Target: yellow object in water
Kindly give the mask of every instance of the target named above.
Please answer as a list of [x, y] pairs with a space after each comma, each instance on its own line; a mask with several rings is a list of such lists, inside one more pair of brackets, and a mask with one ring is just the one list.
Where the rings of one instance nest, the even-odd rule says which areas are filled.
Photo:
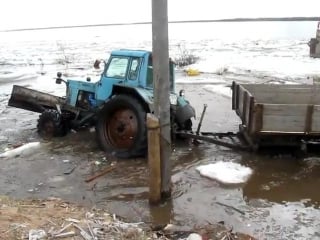
[[196, 69], [187, 69], [186, 72], [188, 76], [196, 76], [200, 75], [200, 72]]

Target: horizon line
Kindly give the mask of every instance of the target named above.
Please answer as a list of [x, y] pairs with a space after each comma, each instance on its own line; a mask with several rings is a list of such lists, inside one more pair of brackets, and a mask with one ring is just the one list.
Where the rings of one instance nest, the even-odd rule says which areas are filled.
[[[270, 21], [320, 21], [320, 17], [273, 17], [269, 18], [265, 17], [260, 17], [262, 18], [233, 18], [229, 19], [201, 20], [180, 20], [168, 21], [168, 23], [196, 23], [217, 22], [256, 22], [263, 21], [261, 22]], [[0, 32], [9, 32], [28, 31], [45, 30], [54, 29], [77, 28], [99, 27], [110, 26], [115, 26], [138, 25], [143, 25], [152, 24], [152, 22], [130, 22], [128, 23], [114, 23], [92, 24], [78, 25], [56, 26], [42, 27], [34, 28], [30, 28], [10, 29], [0, 30]]]

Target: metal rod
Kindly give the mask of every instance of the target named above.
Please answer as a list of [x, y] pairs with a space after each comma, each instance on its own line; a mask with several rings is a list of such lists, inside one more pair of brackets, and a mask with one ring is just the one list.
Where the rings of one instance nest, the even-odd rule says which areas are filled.
[[204, 116], [207, 106], [207, 104], [204, 104], [203, 110], [201, 115], [200, 119], [196, 133], [196, 135], [199, 135], [202, 123]]
[[245, 145], [234, 143], [229, 143], [225, 141], [216, 139], [214, 137], [210, 137], [199, 135], [183, 132], [178, 132], [179, 135], [183, 137], [192, 138], [192, 139], [201, 140], [218, 145], [229, 148], [239, 150], [247, 151], [251, 149], [250, 147]]

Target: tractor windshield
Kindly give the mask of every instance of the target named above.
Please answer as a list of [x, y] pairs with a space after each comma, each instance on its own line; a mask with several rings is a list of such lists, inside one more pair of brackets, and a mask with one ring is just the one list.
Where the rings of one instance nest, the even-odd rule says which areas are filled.
[[129, 59], [125, 57], [113, 57], [110, 61], [108, 68], [106, 69], [105, 76], [109, 78], [118, 78], [122, 79], [125, 78]]

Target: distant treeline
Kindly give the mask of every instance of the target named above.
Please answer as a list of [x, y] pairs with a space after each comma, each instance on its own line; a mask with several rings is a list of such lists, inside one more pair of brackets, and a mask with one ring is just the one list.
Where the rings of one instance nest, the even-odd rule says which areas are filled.
[[[275, 18], [236, 18], [228, 19], [206, 20], [195, 20], [173, 21], [169, 21], [169, 23], [195, 23], [216, 22], [248, 22], [269, 21], [320, 21], [320, 17], [279, 17]], [[60, 26], [43, 27], [37, 28], [29, 28], [13, 29], [1, 30], [0, 32], [11, 32], [20, 31], [41, 30], [53, 29], [74, 28], [93, 27], [112, 26], [133, 25], [141, 25], [150, 24], [153, 22], [133, 22], [129, 23], [112, 23], [98, 24], [82, 25]]]

